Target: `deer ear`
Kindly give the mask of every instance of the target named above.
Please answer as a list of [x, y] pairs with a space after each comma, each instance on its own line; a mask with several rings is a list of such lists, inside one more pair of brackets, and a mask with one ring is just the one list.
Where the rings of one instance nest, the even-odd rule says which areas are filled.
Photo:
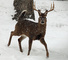
[[46, 10], [45, 13], [48, 13], [48, 10]]
[[38, 10], [39, 17], [41, 14], [41, 10]]
[[48, 11], [47, 9], [45, 12], [45, 15], [47, 15]]

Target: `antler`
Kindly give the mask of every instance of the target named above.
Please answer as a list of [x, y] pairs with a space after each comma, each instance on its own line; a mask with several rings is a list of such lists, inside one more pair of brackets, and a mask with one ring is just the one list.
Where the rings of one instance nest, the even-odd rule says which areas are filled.
[[35, 2], [33, 5], [33, 10], [37, 11], [40, 16], [41, 12], [41, 11], [36, 9]]
[[38, 11], [36, 8], [35, 3], [33, 3], [33, 10]]
[[53, 4], [53, 8], [51, 3], [51, 7], [49, 11], [48, 12], [55, 10], [54, 9], [54, 1]]

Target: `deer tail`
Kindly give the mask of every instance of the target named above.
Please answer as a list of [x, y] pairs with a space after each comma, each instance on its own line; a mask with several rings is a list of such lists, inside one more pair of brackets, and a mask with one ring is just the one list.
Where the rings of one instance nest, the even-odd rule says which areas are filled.
[[17, 17], [18, 22], [20, 18], [24, 18], [25, 14], [26, 14], [27, 10], [23, 10], [20, 14], [18, 18]]

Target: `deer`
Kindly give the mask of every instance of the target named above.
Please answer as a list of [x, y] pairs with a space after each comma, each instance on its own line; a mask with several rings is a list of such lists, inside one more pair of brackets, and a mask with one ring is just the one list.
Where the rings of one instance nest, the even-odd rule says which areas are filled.
[[38, 22], [39, 23], [35, 23], [35, 22], [24, 19], [23, 18], [27, 12], [26, 10], [21, 13], [18, 19], [18, 21], [15, 26], [15, 30], [13, 31], [11, 31], [10, 38], [9, 39], [8, 46], [10, 46], [11, 42], [12, 36], [20, 36], [18, 39], [19, 46], [20, 52], [23, 52], [21, 44], [22, 40], [24, 40], [27, 36], [29, 38], [29, 42], [28, 53], [27, 55], [30, 55], [30, 53], [32, 46], [32, 42], [35, 40], [39, 40], [41, 43], [42, 44], [44, 45], [46, 52], [46, 57], [49, 57], [49, 51], [48, 53], [47, 43], [45, 41], [44, 37], [46, 33], [46, 28], [47, 18], [46, 17], [48, 13], [49, 12], [54, 10], [54, 1], [53, 3], [53, 7], [51, 3], [51, 9], [49, 10], [47, 10], [43, 13], [41, 13], [41, 10], [37, 10], [34, 4], [33, 6], [33, 10], [37, 11], [39, 15]]

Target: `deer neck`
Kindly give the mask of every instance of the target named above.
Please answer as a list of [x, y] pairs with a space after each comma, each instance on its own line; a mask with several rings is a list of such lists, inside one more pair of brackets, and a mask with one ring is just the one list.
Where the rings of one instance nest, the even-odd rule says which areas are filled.
[[45, 30], [46, 28], [46, 24], [39, 24], [38, 22], [38, 26], [40, 30]]

